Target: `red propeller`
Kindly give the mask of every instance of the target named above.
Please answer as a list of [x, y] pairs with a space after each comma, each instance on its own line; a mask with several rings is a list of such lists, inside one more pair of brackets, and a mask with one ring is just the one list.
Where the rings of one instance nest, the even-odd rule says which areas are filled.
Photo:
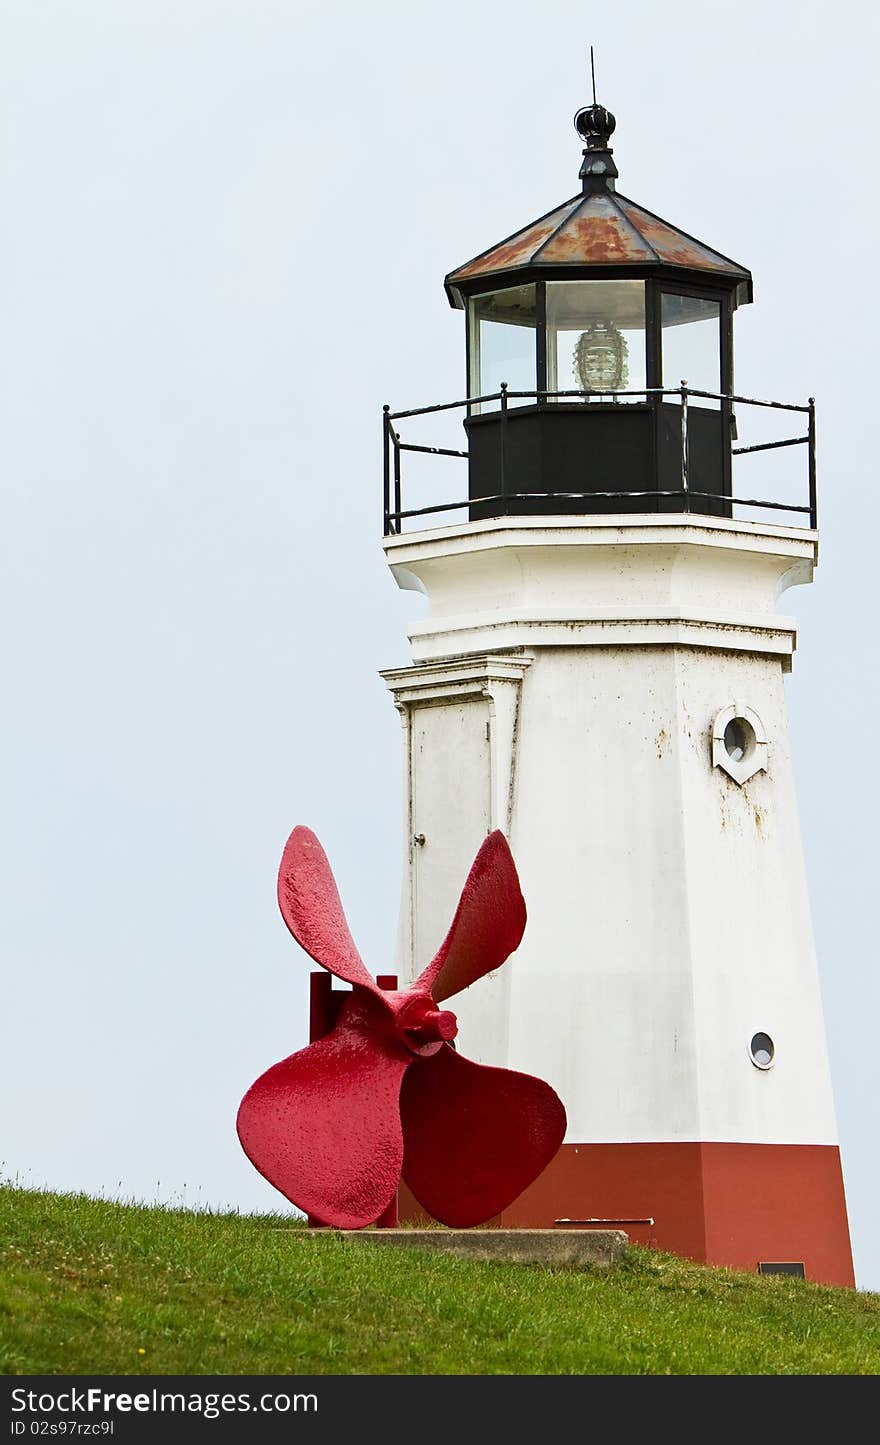
[[238, 1110], [239, 1141], [253, 1164], [285, 1196], [314, 1219], [344, 1229], [360, 1228], [377, 1220], [391, 1204], [402, 1176], [417, 1200], [437, 1221], [462, 1228], [485, 1222], [513, 1201], [543, 1170], [561, 1145], [566, 1125], [564, 1107], [550, 1086], [532, 1076], [468, 1062], [450, 1045], [458, 1030], [455, 1015], [437, 1005], [500, 966], [521, 942], [527, 915], [510, 849], [500, 830], [487, 836], [468, 875], [452, 925], [437, 955], [410, 987], [390, 992], [380, 989], [364, 965], [350, 935], [333, 875], [320, 843], [308, 828], [296, 827], [285, 846], [278, 879], [278, 901], [289, 931], [317, 963], [350, 985], [330, 1033], [267, 1070], [249, 1089]]

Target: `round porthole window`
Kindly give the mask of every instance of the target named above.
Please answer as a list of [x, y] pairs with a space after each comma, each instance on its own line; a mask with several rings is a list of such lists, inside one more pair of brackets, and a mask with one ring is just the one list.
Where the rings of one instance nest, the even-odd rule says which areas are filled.
[[723, 736], [723, 743], [728, 756], [733, 762], [740, 763], [746, 761], [755, 749], [756, 743], [756, 735], [753, 726], [745, 717], [735, 716], [726, 725]]
[[760, 718], [750, 707], [734, 702], [721, 710], [715, 717], [712, 727], [711, 755], [713, 767], [718, 767], [740, 786], [768, 767], [768, 748], [766, 732]]
[[771, 1037], [762, 1031], [752, 1037], [749, 1047], [749, 1052], [752, 1063], [758, 1068], [765, 1070], [772, 1066], [775, 1055], [775, 1046]]

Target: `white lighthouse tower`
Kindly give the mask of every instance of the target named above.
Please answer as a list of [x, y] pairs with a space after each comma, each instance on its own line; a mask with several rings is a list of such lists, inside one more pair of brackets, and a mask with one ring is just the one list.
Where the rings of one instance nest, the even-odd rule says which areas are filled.
[[[512, 964], [458, 1000], [462, 1043], [470, 1058], [532, 1072], [552, 1083], [568, 1109], [567, 1142], [546, 1171], [503, 1216], [504, 1224], [619, 1223], [633, 1238], [716, 1264], [793, 1271], [827, 1283], [854, 1283], [782, 684], [795, 650], [795, 622], [777, 609], [781, 593], [811, 579], [817, 550], [813, 407], [749, 401], [733, 392], [733, 313], [752, 298], [750, 272], [619, 194], [610, 142], [615, 118], [595, 104], [575, 118], [583, 142], [582, 192], [446, 277], [447, 296], [467, 316], [468, 400], [412, 413], [386, 412], [385, 552], [399, 586], [427, 594], [429, 613], [411, 628], [412, 666], [384, 674], [403, 720], [406, 811], [400, 974], [411, 979], [439, 946], [470, 862], [488, 829], [504, 829], [517, 862], [530, 921]], [[442, 502], [421, 496], [406, 475], [410, 450], [426, 450], [416, 429], [435, 410], [462, 416], [468, 443], [433, 450], [451, 474]], [[773, 495], [771, 464], [761, 494], [745, 470], [754, 451], [802, 461], [802, 495]], [[777, 436], [748, 442], [753, 417], [778, 424]]]

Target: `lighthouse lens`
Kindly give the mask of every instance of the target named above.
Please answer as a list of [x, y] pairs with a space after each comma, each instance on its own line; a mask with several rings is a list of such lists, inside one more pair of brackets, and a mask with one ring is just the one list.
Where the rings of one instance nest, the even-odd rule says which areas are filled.
[[546, 360], [549, 393], [569, 393], [555, 399], [569, 403], [582, 393], [581, 399], [601, 402], [611, 399], [625, 405], [645, 401], [641, 389], [646, 385], [646, 321], [645, 282], [637, 280], [548, 282], [546, 285]]

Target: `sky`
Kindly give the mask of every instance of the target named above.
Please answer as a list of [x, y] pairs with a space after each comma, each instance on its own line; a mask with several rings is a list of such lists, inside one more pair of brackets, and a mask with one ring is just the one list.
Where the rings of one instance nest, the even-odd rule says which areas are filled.
[[615, 112], [620, 190], [753, 270], [756, 302], [737, 316], [737, 385], [753, 396], [818, 403], [821, 552], [815, 584], [785, 596], [801, 630], [787, 697], [858, 1285], [880, 1290], [880, 1057], [875, 905], [877, 856], [876, 434], [876, 162], [880, 17], [868, 4], [712, 3], [598, 5], [567, 0], [369, 4], [262, 0], [0, 0], [0, 585], [2, 789], [0, 1173], [29, 1185], [255, 1211], [284, 1203], [240, 1153], [233, 1127], [239, 1097], [265, 1066], [305, 1043], [307, 967], [278, 916], [273, 889], [282, 845], [295, 822], [314, 827], [333, 861], [355, 937], [375, 972], [392, 968], [401, 874], [399, 720], [378, 671], [409, 662], [406, 631], [423, 602], [397, 589], [380, 551], [380, 411], [459, 397], [464, 379], [463, 317], [444, 298], [445, 273], [576, 192], [580, 149], [570, 118], [589, 99], [587, 46], [596, 45], [599, 98]]

